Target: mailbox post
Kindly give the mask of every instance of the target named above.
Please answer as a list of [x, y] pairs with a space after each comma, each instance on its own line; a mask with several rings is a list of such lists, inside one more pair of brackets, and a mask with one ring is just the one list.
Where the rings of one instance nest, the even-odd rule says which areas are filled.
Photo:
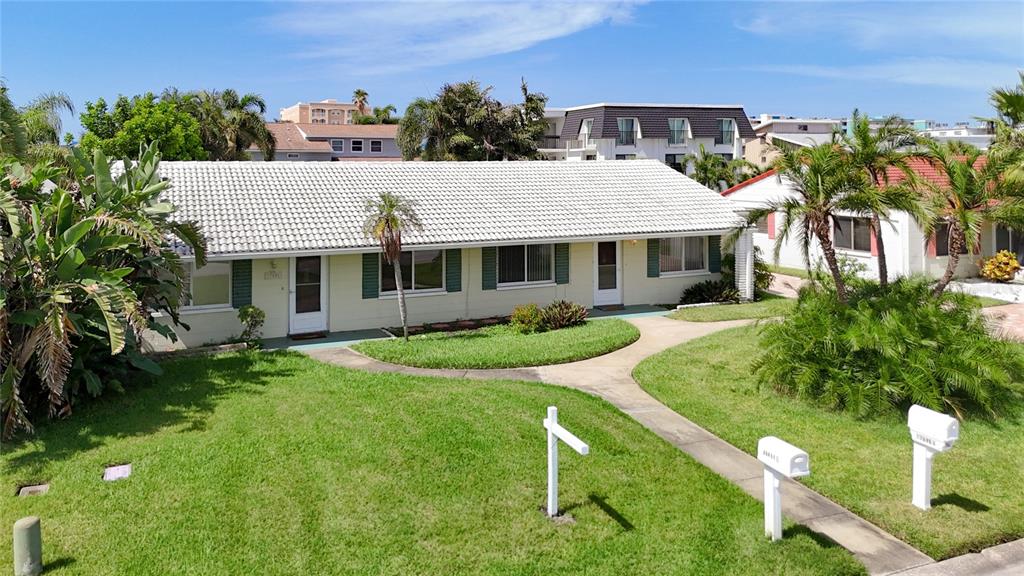
[[958, 439], [959, 431], [959, 422], [954, 418], [918, 405], [913, 405], [908, 412], [908, 425], [913, 443], [913, 463], [912, 504], [922, 510], [928, 510], [931, 506], [932, 459], [936, 453], [948, 451]]
[[765, 532], [774, 541], [780, 540], [782, 536], [781, 493], [781, 477], [796, 478], [809, 475], [809, 458], [806, 452], [776, 437], [770, 436], [759, 439], [758, 445], [758, 458], [764, 465], [764, 478]]
[[543, 425], [547, 431], [547, 484], [548, 490], [546, 512], [549, 517], [554, 517], [558, 515], [558, 441], [561, 440], [582, 455], [587, 455], [589, 451], [589, 446], [573, 434], [558, 424], [557, 417], [557, 407], [550, 405], [547, 409], [547, 418], [543, 420]]

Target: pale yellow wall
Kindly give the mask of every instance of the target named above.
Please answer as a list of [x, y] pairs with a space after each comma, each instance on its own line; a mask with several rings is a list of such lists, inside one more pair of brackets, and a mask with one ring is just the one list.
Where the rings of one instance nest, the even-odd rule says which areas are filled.
[[143, 348], [149, 351], [165, 351], [186, 348], [193, 348], [210, 344], [221, 344], [241, 334], [241, 326], [237, 317], [237, 310], [230, 308], [196, 311], [183, 311], [180, 316], [182, 322], [190, 326], [190, 330], [186, 330], [183, 326], [173, 326], [170, 318], [165, 316], [157, 319], [160, 323], [171, 327], [178, 338], [178, 342], [173, 342], [159, 334], [148, 330], [142, 334]]
[[682, 292], [685, 288], [705, 280], [720, 278], [720, 274], [700, 274], [672, 277], [647, 278], [647, 240], [639, 240], [634, 243], [630, 241], [622, 241], [623, 271], [623, 297], [625, 305], [644, 304], [677, 304]]

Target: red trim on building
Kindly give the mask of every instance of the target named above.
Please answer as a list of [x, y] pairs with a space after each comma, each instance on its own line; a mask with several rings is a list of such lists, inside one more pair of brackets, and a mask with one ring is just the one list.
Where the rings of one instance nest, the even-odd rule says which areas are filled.
[[738, 190], [775, 174], [775, 169], [771, 169], [759, 175], [737, 184], [721, 193], [722, 196], [727, 196]]
[[872, 256], [878, 256], [877, 235], [872, 231], [870, 235], [870, 252]]
[[775, 212], [767, 214], [768, 239], [775, 239], [776, 235], [776, 223]]
[[937, 239], [935, 234], [932, 234], [928, 240], [926, 246], [927, 256], [931, 258], [935, 258], [937, 254]]

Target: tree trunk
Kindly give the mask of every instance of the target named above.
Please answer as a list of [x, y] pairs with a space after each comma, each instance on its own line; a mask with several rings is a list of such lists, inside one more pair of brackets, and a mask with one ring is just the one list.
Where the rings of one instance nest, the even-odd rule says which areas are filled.
[[393, 265], [398, 296], [398, 300], [401, 322], [403, 329], [403, 338], [407, 343], [408, 340], [407, 312], [405, 295], [402, 280], [400, 257], [394, 260]]
[[933, 295], [936, 297], [940, 296], [945, 290], [954, 277], [959, 261], [961, 252], [966, 242], [964, 234], [956, 224], [950, 223], [949, 229], [948, 256], [946, 271], [934, 288]]
[[871, 218], [871, 222], [876, 242], [879, 280], [880, 287], [884, 289], [888, 286], [888, 275], [885, 251], [882, 235], [882, 229], [880, 219], [877, 213], [872, 213]]
[[823, 254], [832, 276], [836, 287], [837, 297], [840, 302], [844, 304], [848, 302], [847, 290], [838, 263], [835, 251], [831, 241], [831, 234], [829, 228], [829, 224], [827, 219], [815, 227], [815, 232], [821, 246]]

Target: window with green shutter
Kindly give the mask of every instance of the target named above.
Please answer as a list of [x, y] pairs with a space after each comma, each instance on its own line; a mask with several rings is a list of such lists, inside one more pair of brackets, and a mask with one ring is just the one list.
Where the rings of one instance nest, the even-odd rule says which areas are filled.
[[570, 277], [570, 244], [555, 244], [555, 280], [556, 284], [568, 284]]
[[379, 282], [378, 278], [379, 272], [379, 253], [362, 253], [362, 299], [374, 299], [378, 297], [379, 293]]
[[252, 303], [252, 260], [236, 260], [231, 262], [231, 303], [234, 308], [240, 308]]
[[462, 249], [447, 249], [445, 256], [445, 276], [446, 274], [445, 284], [447, 292], [460, 292], [462, 284], [461, 279], [461, 274], [462, 266], [461, 261]]
[[719, 273], [721, 270], [721, 236], [708, 236], [708, 270], [712, 273]]
[[656, 278], [660, 276], [660, 265], [659, 261], [660, 257], [660, 244], [658, 239], [647, 239], [647, 277], [652, 278]]
[[497, 247], [485, 247], [481, 249], [482, 263], [482, 290], [495, 290], [497, 285], [497, 271], [496, 267], [497, 261]]

